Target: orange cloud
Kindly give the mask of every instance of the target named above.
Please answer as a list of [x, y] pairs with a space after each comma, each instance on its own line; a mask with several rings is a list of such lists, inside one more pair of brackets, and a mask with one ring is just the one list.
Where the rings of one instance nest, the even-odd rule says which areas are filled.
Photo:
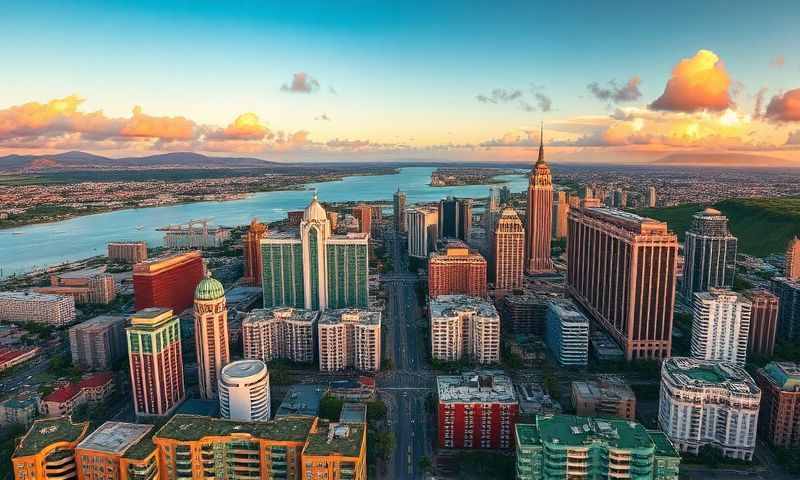
[[224, 129], [213, 130], [206, 134], [206, 138], [216, 140], [261, 140], [272, 135], [269, 129], [261, 123], [259, 118], [255, 113], [249, 112], [238, 116], [235, 120]]
[[707, 50], [699, 50], [693, 58], [683, 59], [675, 67], [662, 95], [648, 106], [652, 109], [672, 111], [691, 112], [702, 110], [721, 111], [734, 106], [730, 94], [731, 79], [725, 69], [724, 64], [715, 53]]
[[777, 95], [773, 97], [767, 107], [765, 115], [767, 118], [778, 121], [800, 121], [800, 88], [787, 91], [781, 95]]
[[84, 100], [76, 95], [71, 95], [66, 97], [52, 100], [46, 103], [32, 102], [0, 110], [0, 139], [7, 139], [45, 135], [49, 136], [68, 133], [85, 133], [98, 138], [105, 138], [113, 136], [120, 123], [106, 117], [100, 112], [83, 113], [77, 110]]
[[195, 123], [187, 118], [181, 116], [173, 117], [157, 117], [144, 114], [140, 106], [136, 106], [133, 110], [133, 114], [131, 118], [126, 121], [120, 131], [120, 135], [126, 137], [146, 137], [157, 138], [165, 140], [189, 140], [195, 137]]

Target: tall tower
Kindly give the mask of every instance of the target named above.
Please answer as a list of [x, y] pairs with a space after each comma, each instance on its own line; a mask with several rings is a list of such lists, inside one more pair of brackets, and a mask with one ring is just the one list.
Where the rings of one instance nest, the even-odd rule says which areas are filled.
[[707, 208], [694, 215], [692, 223], [685, 235], [684, 251], [685, 257], [683, 283], [683, 293], [685, 301], [691, 305], [694, 292], [709, 291], [710, 287], [723, 288], [732, 288], [735, 274], [735, 263], [737, 251], [737, 238], [732, 235], [728, 228], [728, 219], [719, 211], [712, 208]]
[[551, 248], [553, 193], [552, 179], [549, 167], [544, 161], [543, 142], [543, 127], [541, 128], [538, 158], [530, 177], [529, 184], [526, 215], [527, 219], [526, 230], [526, 273], [539, 273], [553, 271], [553, 266], [551, 256]]
[[504, 292], [522, 287], [525, 242], [525, 231], [521, 220], [515, 210], [510, 207], [505, 207], [500, 212], [496, 222], [491, 231], [490, 274], [495, 290]]
[[712, 287], [710, 291], [694, 293], [692, 330], [691, 341], [691, 356], [700, 360], [713, 360], [734, 363], [743, 367], [746, 361], [749, 336], [752, 305], [750, 301], [740, 294], [722, 289], [717, 289]]
[[243, 243], [244, 261], [244, 275], [242, 282], [249, 285], [256, 286], [261, 286], [261, 253], [260, 240], [266, 236], [267, 232], [267, 226], [258, 222], [255, 218], [252, 219], [247, 233], [245, 234]]
[[249, 422], [260, 421], [270, 421], [270, 392], [269, 373], [266, 365], [263, 361], [256, 359], [246, 359], [233, 362], [225, 366], [221, 371], [218, 382], [220, 410], [220, 417], [227, 419]]
[[217, 384], [221, 369], [230, 362], [229, 341], [226, 300], [223, 286], [218, 280], [211, 278], [210, 270], [206, 277], [196, 286], [194, 305], [195, 329], [195, 339], [197, 355], [200, 396], [205, 399], [217, 398]]
[[393, 197], [394, 217], [395, 232], [405, 232], [406, 228], [405, 223], [405, 217], [406, 197], [405, 193], [400, 191], [399, 186]]
[[800, 239], [796, 236], [789, 242], [785, 257], [785, 277], [792, 281], [796, 281], [800, 280]]

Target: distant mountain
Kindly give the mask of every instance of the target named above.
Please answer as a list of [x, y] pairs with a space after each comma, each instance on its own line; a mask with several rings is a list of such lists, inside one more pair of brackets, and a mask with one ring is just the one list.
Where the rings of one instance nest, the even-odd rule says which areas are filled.
[[726, 153], [676, 153], [665, 156], [654, 161], [653, 164], [664, 165], [706, 166], [731, 167], [741, 168], [744, 167], [765, 167], [788, 166], [800, 167], [800, 161], [796, 161], [764, 155]]
[[69, 151], [63, 153], [48, 155], [11, 155], [0, 157], [0, 173], [16, 173], [70, 170], [117, 169], [149, 169], [190, 168], [194, 169], [213, 168], [267, 168], [279, 165], [274, 162], [254, 158], [240, 157], [214, 157], [188, 152], [178, 152], [138, 157], [110, 158], [79, 151]]

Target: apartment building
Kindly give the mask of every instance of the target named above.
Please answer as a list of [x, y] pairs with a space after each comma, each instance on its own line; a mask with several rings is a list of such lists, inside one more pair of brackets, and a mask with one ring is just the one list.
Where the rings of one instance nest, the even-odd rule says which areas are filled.
[[112, 395], [114, 388], [113, 374], [109, 372], [102, 372], [90, 375], [77, 382], [64, 385], [42, 398], [39, 407], [41, 415], [51, 417], [70, 416], [76, 408], [83, 405], [96, 406], [106, 403]]
[[154, 427], [151, 425], [109, 421], [104, 423], [80, 442], [75, 449], [75, 455], [79, 480], [155, 480], [158, 475], [158, 468], [156, 450], [151, 440]]
[[747, 347], [749, 339], [750, 321], [752, 303], [742, 295], [728, 290], [711, 287], [709, 291], [694, 293], [691, 347], [691, 356], [701, 360], [718, 360], [734, 363], [740, 366], [744, 366], [747, 356]]
[[778, 297], [765, 289], [756, 289], [745, 292], [745, 296], [752, 304], [747, 350], [748, 355], [752, 358], [757, 357], [769, 357], [773, 355], [776, 338], [780, 303]]
[[57, 418], [36, 420], [21, 439], [17, 443], [11, 458], [15, 480], [45, 480], [70, 479], [77, 478], [78, 474], [75, 456], [75, 448], [85, 436], [89, 428], [89, 422], [73, 423], [69, 417], [59, 417]]
[[101, 315], [80, 323], [70, 328], [69, 333], [70, 348], [73, 365], [86, 370], [110, 370], [116, 361], [127, 354], [125, 330], [126, 318], [122, 316], [115, 316]]
[[167, 254], [163, 256], [143, 261], [134, 265], [133, 274], [135, 309], [140, 310], [153, 307], [168, 308], [179, 314], [193, 305], [194, 291], [197, 285], [204, 277], [205, 269], [201, 253], [197, 251], [192, 251], [181, 254]]
[[146, 241], [134, 241], [132, 242], [111, 242], [107, 244], [107, 254], [109, 261], [131, 264], [134, 264], [142, 262], [147, 259], [148, 254]]
[[788, 362], [771, 362], [763, 368], [757, 370], [755, 379], [762, 392], [762, 398], [759, 422], [759, 432], [762, 437], [775, 447], [794, 448], [800, 446], [800, 364]]
[[602, 376], [592, 380], [572, 382], [571, 390], [572, 402], [578, 416], [585, 416], [616, 417], [635, 421], [636, 413], [636, 398], [633, 391], [622, 378], [614, 376]]
[[433, 359], [446, 362], [453, 362], [465, 359], [481, 364], [500, 363], [500, 318], [493, 304], [481, 298], [458, 295], [443, 295], [430, 299], [429, 307], [432, 354]]
[[467, 295], [475, 297], [487, 297], [487, 261], [477, 252], [471, 251], [467, 245], [461, 242], [451, 242], [442, 252], [431, 252], [428, 264], [428, 282], [429, 296], [436, 297], [443, 295]]
[[319, 371], [331, 372], [351, 368], [362, 371], [376, 372], [380, 371], [381, 357], [381, 312], [351, 309], [328, 310], [321, 314], [318, 324]]
[[562, 299], [550, 302], [546, 316], [545, 340], [554, 358], [560, 365], [578, 367], [587, 365], [588, 361], [589, 331], [589, 321], [571, 300]]
[[418, 207], [405, 210], [405, 219], [404, 223], [407, 236], [407, 249], [409, 257], [422, 258], [427, 258], [430, 252], [434, 251], [439, 237], [438, 226], [438, 212], [436, 208], [426, 207]]
[[313, 362], [315, 351], [317, 324], [320, 312], [289, 307], [276, 307], [265, 309], [254, 309], [246, 315], [242, 322], [242, 330], [244, 345], [244, 357], [248, 359], [257, 359], [267, 362], [277, 359], [285, 359], [293, 362], [306, 363]]
[[336, 423], [320, 420], [308, 436], [302, 452], [302, 480], [330, 480], [334, 479], [367, 480], [366, 449], [366, 425], [353, 423]]
[[105, 272], [105, 266], [92, 269], [50, 275], [50, 286], [33, 288], [37, 293], [72, 296], [77, 304], [110, 304], [116, 297], [116, 289], [113, 277]]
[[220, 417], [240, 421], [269, 421], [271, 412], [269, 373], [266, 365], [263, 361], [255, 359], [249, 359], [232, 362], [228, 364], [222, 369], [218, 386], [220, 409]]
[[65, 295], [57, 295], [23, 291], [0, 292], [0, 321], [13, 322], [25, 322], [29, 321], [58, 327], [63, 326], [75, 320], [75, 301], [73, 297]]

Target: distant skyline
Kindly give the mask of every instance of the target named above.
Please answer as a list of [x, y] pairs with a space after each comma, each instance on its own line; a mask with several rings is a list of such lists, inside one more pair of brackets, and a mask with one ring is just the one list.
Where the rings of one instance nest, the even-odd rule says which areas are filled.
[[381, 2], [135, 2], [16, 2], [5, 6], [0, 25], [7, 39], [0, 47], [3, 69], [0, 92], [0, 154], [82, 150], [106, 156], [125, 156], [180, 151], [265, 158], [271, 160], [535, 160], [539, 121], [544, 121], [548, 160], [637, 161], [678, 152], [753, 153], [800, 161], [800, 5], [795, 1], [754, 2], [709, 0], [701, 2], [503, 2], [405, 2], [399, 5]]

